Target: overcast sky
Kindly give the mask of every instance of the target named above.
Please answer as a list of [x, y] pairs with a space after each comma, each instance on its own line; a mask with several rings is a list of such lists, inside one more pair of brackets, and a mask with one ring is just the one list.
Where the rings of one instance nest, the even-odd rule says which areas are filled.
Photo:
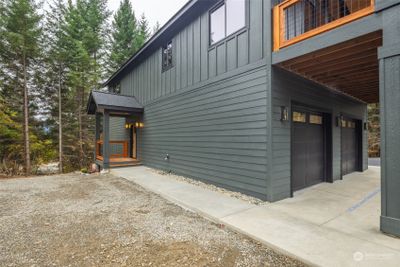
[[[150, 29], [152, 30], [157, 21], [159, 22], [161, 26], [169, 20], [188, 0], [130, 0], [133, 8], [135, 12], [135, 16], [139, 17], [143, 12], [147, 18], [149, 22]], [[109, 5], [109, 9], [114, 12], [118, 9], [121, 0], [108, 0]]]

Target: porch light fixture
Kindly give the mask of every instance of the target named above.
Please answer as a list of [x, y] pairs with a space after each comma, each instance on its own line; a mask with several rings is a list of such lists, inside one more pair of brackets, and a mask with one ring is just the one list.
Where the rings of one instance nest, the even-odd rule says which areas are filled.
[[341, 125], [342, 119], [343, 121], [343, 116], [339, 115], [341, 116], [337, 116], [336, 119], [336, 127], [340, 127]]
[[281, 116], [280, 120], [283, 121], [289, 121], [289, 114], [288, 107], [284, 106], [281, 106]]
[[364, 122], [364, 130], [367, 131], [368, 129], [368, 123], [366, 122]]
[[144, 127], [144, 123], [140, 122], [136, 122], [135, 125], [136, 128], [143, 128]]

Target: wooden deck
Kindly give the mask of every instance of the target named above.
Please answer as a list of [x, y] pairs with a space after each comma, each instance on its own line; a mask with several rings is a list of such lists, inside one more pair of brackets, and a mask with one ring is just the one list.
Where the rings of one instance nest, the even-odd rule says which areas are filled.
[[[310, 1], [300, 0], [286, 0], [275, 6], [273, 10], [273, 19], [274, 23], [273, 38], [273, 50], [275, 51], [328, 31], [359, 19], [366, 16], [373, 14], [375, 10], [375, 0], [345, 0], [344, 4], [344, 8], [340, 7], [338, 0], [329, 0], [330, 7], [325, 7], [322, 1], [318, 0], [312, 5]], [[298, 33], [294, 30], [298, 28], [304, 28], [302, 32]], [[346, 7], [347, 14], [341, 14], [341, 11]], [[295, 10], [302, 10], [301, 14], [295, 13]]]
[[[117, 167], [136, 166], [141, 165], [141, 163], [139, 160], [128, 157], [114, 157], [110, 158], [110, 167], [113, 168]], [[96, 159], [102, 163], [103, 161], [103, 157], [98, 155]]]

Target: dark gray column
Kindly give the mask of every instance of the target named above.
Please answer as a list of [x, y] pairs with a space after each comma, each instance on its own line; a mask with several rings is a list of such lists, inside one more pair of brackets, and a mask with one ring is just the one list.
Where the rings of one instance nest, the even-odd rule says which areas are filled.
[[94, 156], [94, 160], [96, 160], [96, 155], [98, 154], [97, 147], [97, 142], [100, 138], [100, 128], [101, 122], [100, 124], [101, 115], [100, 113], [96, 113], [95, 118], [95, 143]]
[[381, 143], [382, 165], [382, 200], [381, 231], [394, 235], [400, 236], [400, 166], [399, 162], [400, 156], [400, 25], [400, 5], [396, 5], [382, 11], [383, 25], [383, 45], [379, 50], [380, 72], [380, 93], [381, 115]]
[[104, 111], [103, 116], [103, 168], [105, 169], [109, 169], [110, 165], [109, 154], [110, 156], [109, 149], [110, 132], [109, 121], [110, 121], [109, 118], [110, 118], [109, 113], [108, 111]]

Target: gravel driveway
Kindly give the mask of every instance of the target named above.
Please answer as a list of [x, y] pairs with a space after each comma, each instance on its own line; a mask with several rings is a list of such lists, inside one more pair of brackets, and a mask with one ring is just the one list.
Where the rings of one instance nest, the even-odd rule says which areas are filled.
[[258, 243], [210, 222], [191, 212], [185, 210], [126, 180], [108, 175], [100, 175], [85, 176], [77, 174], [17, 179], [0, 179], [0, 266], [303, 266], [301, 263], [281, 255]]

